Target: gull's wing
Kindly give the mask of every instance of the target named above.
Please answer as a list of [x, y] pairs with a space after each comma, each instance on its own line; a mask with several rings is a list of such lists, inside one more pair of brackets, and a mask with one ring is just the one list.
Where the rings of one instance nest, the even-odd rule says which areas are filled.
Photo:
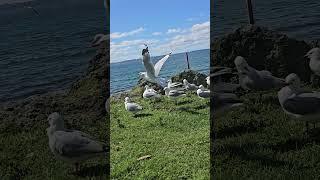
[[168, 54], [161, 59], [154, 65], [155, 75], [157, 78], [163, 65], [170, 56], [170, 54]]
[[317, 93], [303, 93], [298, 95], [289, 97], [283, 104], [283, 108], [289, 112], [296, 114], [305, 115], [307, 114], [320, 113], [320, 95]]
[[106, 145], [103, 143], [93, 140], [90, 135], [89, 137], [87, 134], [83, 133], [80, 131], [75, 131], [70, 130], [66, 131], [56, 131], [54, 134], [56, 142], [54, 147], [56, 151], [57, 152], [62, 156], [70, 158], [78, 158], [91, 156], [106, 152]]

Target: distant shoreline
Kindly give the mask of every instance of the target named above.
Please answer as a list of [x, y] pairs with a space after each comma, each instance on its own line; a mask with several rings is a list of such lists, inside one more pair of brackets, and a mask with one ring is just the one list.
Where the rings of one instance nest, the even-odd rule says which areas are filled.
[[[130, 61], [141, 60], [139, 58], [137, 59], [123, 60], [124, 61], [111, 62], [110, 60], [110, 65], [114, 64], [127, 62]], [[202, 49], [190, 51], [188, 51], [188, 53], [199, 51], [208, 50], [210, 51], [210, 47], [209, 49]], [[155, 58], [160, 57], [165, 55], [159, 55], [157, 56], [153, 56], [150, 58]], [[186, 52], [180, 52], [182, 53], [177, 53], [171, 55], [176, 55], [186, 53]]]

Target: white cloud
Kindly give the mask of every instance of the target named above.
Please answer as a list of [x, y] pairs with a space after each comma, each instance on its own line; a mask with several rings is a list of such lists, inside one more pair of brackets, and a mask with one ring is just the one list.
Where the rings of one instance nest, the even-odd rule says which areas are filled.
[[153, 32], [152, 34], [153, 36], [157, 36], [162, 34], [162, 32]]
[[125, 37], [134, 35], [144, 31], [145, 29], [142, 27], [139, 28], [128, 32], [122, 32], [124, 33], [118, 32], [111, 33], [111, 39], [116, 39]]
[[167, 34], [179, 33], [182, 32], [182, 29], [178, 28], [174, 29], [173, 27], [173, 29], [169, 29], [167, 30]]
[[209, 41], [210, 43], [210, 23], [208, 20], [207, 22], [196, 24], [190, 27], [185, 29], [177, 28], [174, 36], [168, 35], [160, 40], [156, 39], [146, 40], [148, 39], [140, 39], [127, 41], [117, 42], [118, 43], [111, 42], [111, 62], [116, 62], [125, 60], [141, 58], [141, 51], [144, 47], [144, 43], [148, 44], [150, 52], [152, 56], [156, 56], [166, 54], [170, 52], [177, 53], [202, 49], [208, 49], [210, 46]]
[[0, 5], [6, 4], [10, 4], [21, 3], [33, 1], [34, 0], [0, 0]]

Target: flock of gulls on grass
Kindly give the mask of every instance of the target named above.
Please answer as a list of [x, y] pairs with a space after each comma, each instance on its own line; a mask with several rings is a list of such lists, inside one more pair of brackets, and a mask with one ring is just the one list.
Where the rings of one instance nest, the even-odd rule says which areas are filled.
[[[316, 122], [320, 121], [320, 92], [304, 90], [301, 88], [300, 79], [297, 74], [293, 73], [290, 74], [284, 79], [273, 76], [271, 72], [266, 70], [257, 70], [249, 65], [243, 57], [237, 56], [234, 61], [237, 72], [233, 74], [232, 68], [226, 67], [215, 67], [217, 71], [205, 78], [209, 88], [211, 78], [218, 80], [214, 85], [211, 94], [209, 89], [205, 89], [203, 85], [190, 84], [185, 78], [182, 83], [169, 80], [166, 86], [164, 87], [165, 95], [175, 99], [186, 95], [185, 90], [196, 90], [197, 94], [200, 98], [210, 98], [210, 94], [212, 96], [214, 113], [215, 117], [219, 116], [232, 109], [243, 105], [243, 101], [234, 93], [239, 87], [247, 91], [255, 91], [259, 93], [261, 101], [262, 93], [265, 91], [276, 89], [280, 89], [278, 92], [278, 100], [284, 112], [290, 116], [305, 122], [307, 134], [309, 130], [309, 123], [313, 123], [314, 127]], [[156, 83], [163, 87], [158, 77], [161, 67], [169, 56], [167, 55], [156, 63], [154, 67], [150, 61], [150, 57], [148, 47], [142, 51], [142, 58], [146, 71], [147, 72], [140, 73], [140, 76], [149, 82]], [[320, 48], [313, 48], [304, 56], [311, 60], [310, 61], [309, 66], [315, 75], [320, 75]], [[140, 105], [131, 101], [129, 97], [125, 97], [125, 110], [135, 113], [143, 109]], [[146, 99], [158, 98], [162, 96], [158, 92], [148, 86], [145, 86], [145, 90], [142, 97]], [[237, 74], [239, 78], [239, 84], [235, 84], [223, 82], [222, 77], [228, 74], [231, 75]]]
[[[181, 82], [174, 82], [170, 79], [164, 84], [164, 80], [159, 77], [160, 70], [169, 57], [170, 57], [171, 53], [167, 54], [154, 65], [151, 61], [149, 51], [146, 44], [146, 48], [142, 50], [142, 59], [146, 72], [140, 72], [139, 77], [149, 82], [154, 83], [160, 85], [163, 89], [165, 96], [171, 99], [175, 100], [175, 104], [177, 105], [177, 99], [186, 96], [186, 91], [196, 91], [198, 97], [203, 98], [210, 98], [210, 89], [205, 89], [203, 85], [198, 86], [194, 84], [190, 83], [185, 79]], [[126, 110], [135, 114], [143, 109], [142, 106], [136, 103], [132, 102], [129, 97], [125, 97], [125, 108]], [[145, 99], [156, 99], [161, 98], [161, 94], [152, 88], [146, 85], [142, 97]], [[208, 86], [210, 82], [207, 79]]]

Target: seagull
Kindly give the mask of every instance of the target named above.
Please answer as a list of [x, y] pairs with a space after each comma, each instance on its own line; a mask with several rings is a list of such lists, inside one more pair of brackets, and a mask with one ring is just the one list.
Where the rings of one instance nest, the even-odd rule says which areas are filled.
[[[312, 71], [315, 75], [320, 76], [320, 48], [316, 47], [318, 48], [312, 48], [309, 52], [308, 50], [307, 54], [304, 56], [307, 57], [310, 59], [309, 66]], [[313, 82], [314, 76], [313, 74], [311, 77], [311, 82]]]
[[170, 57], [171, 53], [167, 54], [154, 65], [153, 64], [150, 59], [150, 53], [149, 55], [148, 45], [146, 48], [142, 50], [142, 56], [143, 64], [146, 70], [146, 72], [140, 72], [139, 74], [140, 78], [142, 78], [150, 82], [159, 84], [160, 86], [164, 86], [164, 83], [159, 80], [158, 77], [161, 69], [163, 65], [169, 57]]
[[128, 97], [126, 97], [125, 100], [125, 109], [128, 111], [134, 113], [132, 114], [136, 114], [137, 112], [142, 110], [142, 108], [139, 104], [131, 102], [130, 98]]
[[214, 116], [217, 117], [221, 116], [222, 115], [226, 112], [243, 105], [243, 103], [235, 94], [231, 93], [218, 93], [214, 92], [213, 95], [213, 101], [210, 102], [212, 102], [211, 107], [213, 107], [214, 111]]
[[171, 90], [176, 89], [177, 90], [181, 90], [179, 91], [184, 90], [184, 84], [183, 84], [179, 82], [172, 82], [172, 81], [170, 78], [167, 82], [167, 87]]
[[94, 47], [98, 46], [103, 42], [107, 41], [109, 38], [107, 35], [102, 34], [99, 34], [95, 35], [92, 42], [91, 41], [91, 46]]
[[145, 86], [145, 90], [143, 94], [143, 98], [148, 99], [156, 99], [161, 97], [155, 90], [151, 88], [147, 85]]
[[95, 140], [89, 135], [80, 131], [74, 130], [69, 130], [64, 128], [64, 122], [62, 117], [59, 113], [55, 112], [48, 116], [48, 119], [50, 127], [46, 129], [49, 140], [49, 146], [51, 151], [56, 158], [75, 165], [77, 172], [80, 168], [79, 162], [80, 163], [86, 160], [100, 156], [105, 156], [109, 151], [105, 143], [100, 142]]
[[198, 86], [194, 85], [196, 84], [191, 84], [185, 79], [183, 79], [183, 83], [186, 89], [189, 90], [194, 90], [198, 89]]
[[285, 113], [299, 120], [305, 121], [306, 123], [307, 133], [309, 128], [308, 123], [310, 122], [315, 124], [316, 122], [320, 120], [320, 92], [308, 91], [300, 88], [300, 79], [297, 74], [291, 73], [285, 79], [288, 84], [287, 86], [282, 88], [278, 93], [278, 98], [282, 108]]
[[157, 91], [156, 91], [152, 88], [148, 86], [150, 85], [145, 85], [145, 90], [149, 90], [148, 91], [157, 93]]
[[210, 84], [210, 76], [207, 76], [206, 78], [206, 82], [209, 88]]
[[167, 87], [164, 88], [165, 94], [165, 95], [169, 97], [170, 98], [175, 100], [175, 104], [177, 104], [177, 100], [176, 99], [181, 97], [186, 96], [185, 92], [180, 90], [171, 89]]
[[234, 62], [236, 67], [239, 74], [239, 81], [242, 88], [246, 90], [259, 90], [257, 91], [269, 90], [273, 88], [281, 88], [285, 86], [286, 84], [284, 79], [282, 79], [272, 76], [271, 72], [265, 70], [259, 71], [249, 66], [244, 58], [240, 56], [236, 57]]
[[203, 85], [200, 85], [198, 90], [197, 91], [197, 95], [201, 98], [210, 98], [210, 90], [206, 90]]

